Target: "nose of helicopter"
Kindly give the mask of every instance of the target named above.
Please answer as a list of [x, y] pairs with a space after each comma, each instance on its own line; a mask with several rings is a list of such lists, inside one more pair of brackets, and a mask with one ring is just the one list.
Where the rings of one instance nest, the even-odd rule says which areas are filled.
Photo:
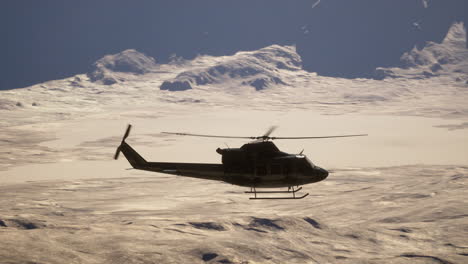
[[330, 173], [326, 170], [322, 168], [318, 167], [318, 174], [321, 179], [319, 180], [323, 180], [327, 178], [329, 174]]

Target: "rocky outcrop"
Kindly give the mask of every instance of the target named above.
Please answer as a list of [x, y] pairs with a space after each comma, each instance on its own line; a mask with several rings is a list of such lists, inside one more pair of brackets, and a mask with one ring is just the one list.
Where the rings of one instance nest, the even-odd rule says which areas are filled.
[[155, 59], [137, 51], [132, 49], [129, 49], [114, 55], [108, 55], [100, 59], [93, 64], [93, 69], [87, 74], [91, 81], [95, 82], [99, 82], [106, 85], [110, 85], [116, 83], [120, 80], [117, 73], [144, 74], [150, 71], [156, 66]]

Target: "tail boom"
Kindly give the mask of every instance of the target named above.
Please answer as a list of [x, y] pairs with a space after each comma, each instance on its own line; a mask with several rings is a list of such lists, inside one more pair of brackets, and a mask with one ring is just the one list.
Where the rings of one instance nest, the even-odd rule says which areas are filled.
[[140, 169], [145, 168], [148, 162], [140, 155], [129, 145], [124, 141], [119, 147], [119, 151], [121, 151], [126, 158], [132, 166], [132, 167], [136, 169]]

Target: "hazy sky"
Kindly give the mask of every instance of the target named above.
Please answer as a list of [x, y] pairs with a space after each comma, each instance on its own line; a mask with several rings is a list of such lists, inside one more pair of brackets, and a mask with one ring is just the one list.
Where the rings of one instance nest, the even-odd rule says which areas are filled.
[[189, 59], [199, 54], [226, 55], [241, 50], [254, 50], [273, 44], [296, 44], [299, 53], [303, 59], [304, 69], [325, 75], [355, 77], [368, 75], [375, 67], [395, 65], [403, 52], [428, 40], [440, 41], [453, 21], [467, 20], [468, 6], [466, 0], [310, 0], [281, 1], [269, 0], [239, 0], [235, 1], [211, 0], [185, 1], [171, 0], [163, 1], [91, 0], [70, 1], [54, 0], [5, 0], [0, 2], [0, 31], [2, 38], [0, 45], [0, 69], [2, 73], [0, 80], [0, 89], [18, 88], [52, 79], [58, 79], [86, 72], [93, 62], [105, 55], [119, 52], [125, 49], [133, 48], [152, 56], [159, 62], [166, 62], [172, 53]]

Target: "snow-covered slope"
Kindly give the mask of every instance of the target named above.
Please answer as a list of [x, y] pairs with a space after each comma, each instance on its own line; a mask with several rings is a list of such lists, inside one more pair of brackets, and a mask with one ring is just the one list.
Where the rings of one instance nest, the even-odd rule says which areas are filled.
[[461, 82], [461, 81], [468, 82], [468, 52], [466, 40], [466, 29], [463, 23], [459, 22], [452, 25], [442, 43], [428, 42], [424, 48], [420, 49], [415, 47], [410, 51], [403, 54], [401, 58], [401, 67], [391, 68], [377, 68], [376, 73], [376, 77], [382, 79], [387, 77], [400, 78], [428, 78], [436, 76], [447, 75], [453, 76], [456, 81]]
[[218, 84], [227, 87], [252, 86], [257, 90], [261, 90], [279, 84], [285, 84], [281, 72], [294, 71], [301, 70], [301, 59], [293, 46], [283, 46], [273, 45], [256, 51], [244, 52], [240, 52], [219, 62], [214, 65], [210, 65], [182, 72], [172, 79], [166, 81], [161, 85], [161, 89], [175, 91], [191, 89], [194, 86], [200, 86], [210, 84]]

